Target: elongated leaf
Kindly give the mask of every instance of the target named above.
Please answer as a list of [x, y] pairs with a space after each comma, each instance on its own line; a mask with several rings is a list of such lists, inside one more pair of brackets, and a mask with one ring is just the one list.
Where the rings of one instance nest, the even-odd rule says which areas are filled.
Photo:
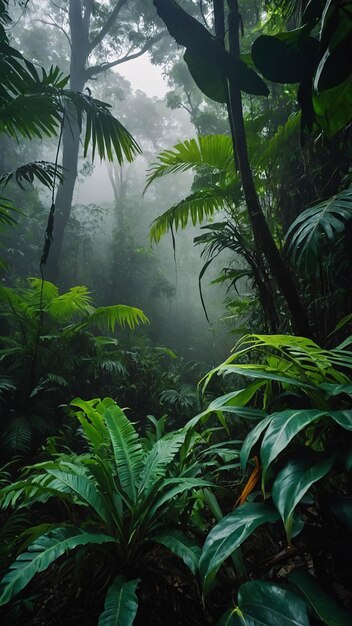
[[74, 465], [72, 465], [72, 472], [57, 470], [59, 469], [47, 469], [48, 473], [56, 478], [57, 481], [68, 487], [72, 492], [72, 493], [77, 495], [81, 501], [88, 504], [98, 516], [105, 524], [109, 524], [109, 512], [103, 499], [96, 486], [90, 478], [82, 473], [78, 475], [76, 474]]
[[284, 467], [278, 474], [273, 485], [272, 492], [273, 501], [279, 512], [283, 520], [289, 544], [291, 542], [293, 522], [293, 513], [295, 508], [300, 501], [311, 486], [326, 475], [330, 471], [335, 457], [326, 458], [315, 464], [315, 454], [314, 457], [303, 460], [292, 460], [287, 462]]
[[217, 571], [224, 561], [239, 547], [248, 536], [252, 534], [257, 527], [263, 524], [276, 521], [279, 517], [278, 512], [268, 505], [260, 503], [245, 503], [233, 512], [224, 517], [210, 532], [204, 544], [200, 561], [200, 572], [203, 580], [204, 592], [206, 592]]
[[167, 466], [171, 463], [184, 442], [186, 435], [186, 431], [178, 433], [172, 433], [172, 435], [167, 435], [155, 442], [155, 443], [145, 459], [143, 470], [140, 477], [140, 481], [138, 487], [140, 493], [152, 486], [157, 479], [164, 477]]
[[250, 454], [253, 447], [257, 442], [264, 431], [267, 427], [270, 422], [273, 418], [273, 415], [269, 415], [260, 421], [249, 433], [245, 439], [240, 452], [240, 458], [243, 471], [245, 470], [248, 460]]
[[156, 534], [151, 538], [155, 541], [165, 546], [184, 561], [184, 562], [195, 576], [199, 566], [199, 560], [201, 553], [201, 548], [192, 540], [179, 530], [172, 530], [171, 530]]
[[1, 581], [0, 592], [0, 605], [6, 604], [15, 595], [25, 587], [36, 574], [46, 569], [50, 564], [67, 551], [71, 550], [78, 546], [89, 544], [100, 544], [115, 541], [113, 537], [102, 534], [86, 532], [78, 528], [73, 528], [65, 527], [52, 530], [36, 539], [26, 552], [21, 554], [11, 566], [9, 571]]
[[340, 411], [333, 411], [329, 413], [333, 420], [345, 429], [349, 431], [352, 431], [352, 411], [350, 410], [342, 410]]
[[318, 581], [303, 568], [298, 568], [293, 570], [288, 576], [288, 580], [294, 584], [304, 595], [319, 617], [323, 622], [329, 626], [352, 626], [352, 616], [345, 611], [339, 604], [320, 587]]
[[278, 585], [260, 580], [248, 582], [241, 586], [238, 593], [237, 601], [238, 607], [228, 614], [228, 621], [222, 621], [220, 626], [311, 626], [307, 614], [307, 607], [304, 600], [287, 589]]
[[121, 487], [132, 500], [136, 502], [137, 494], [137, 488], [143, 468], [144, 452], [137, 433], [132, 424], [127, 418], [120, 407], [116, 405], [112, 405], [105, 408], [103, 412], [103, 416], [109, 432], [113, 448], [116, 466]]
[[263, 470], [263, 483], [265, 478], [265, 473], [269, 466], [288, 445], [293, 438], [302, 430], [311, 423], [326, 415], [326, 413], [315, 409], [309, 409], [305, 410], [288, 410], [273, 414], [262, 442], [261, 451], [261, 458]]
[[123, 576], [117, 576], [114, 580], [107, 593], [105, 600], [104, 609], [103, 613], [99, 616], [98, 626], [132, 626], [138, 609], [138, 599], [136, 593], [136, 589], [141, 579], [137, 579], [130, 581], [126, 581]]

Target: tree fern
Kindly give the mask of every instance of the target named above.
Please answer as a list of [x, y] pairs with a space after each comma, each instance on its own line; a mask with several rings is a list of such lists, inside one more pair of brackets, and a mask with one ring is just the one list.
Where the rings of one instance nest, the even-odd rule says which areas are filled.
[[88, 544], [98, 544], [114, 542], [114, 538], [103, 534], [86, 532], [79, 528], [65, 527], [52, 530], [38, 537], [29, 547], [28, 551], [21, 554], [12, 565], [9, 571], [2, 580], [0, 584], [0, 606], [10, 601], [12, 597], [21, 591], [31, 580], [36, 574], [43, 571], [49, 567], [55, 560], [68, 551], [80, 546]]

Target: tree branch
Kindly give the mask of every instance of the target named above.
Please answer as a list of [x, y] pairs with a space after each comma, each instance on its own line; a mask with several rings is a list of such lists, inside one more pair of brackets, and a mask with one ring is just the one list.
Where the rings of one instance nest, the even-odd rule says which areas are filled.
[[121, 9], [127, 2], [127, 0], [120, 0], [115, 6], [109, 17], [104, 25], [98, 34], [89, 45], [89, 52], [92, 52], [93, 49], [97, 47], [99, 43], [101, 43], [104, 38], [110, 30], [119, 13]]
[[162, 31], [147, 41], [147, 43], [137, 52], [132, 54], [128, 54], [122, 57], [111, 62], [105, 63], [87, 68], [86, 72], [89, 80], [94, 76], [126, 62], [138, 58], [147, 52], [153, 45], [155, 43], [161, 39], [166, 35], [166, 31]]
[[88, 32], [90, 20], [93, 10], [94, 4], [94, 0], [86, 0], [86, 4], [84, 13], [83, 18], [83, 24], [86, 31]]

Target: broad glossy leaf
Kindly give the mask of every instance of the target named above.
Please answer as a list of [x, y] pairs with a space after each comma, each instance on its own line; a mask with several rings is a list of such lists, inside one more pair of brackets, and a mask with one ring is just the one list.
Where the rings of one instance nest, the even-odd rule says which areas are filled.
[[226, 80], [223, 74], [221, 74], [217, 67], [207, 62], [203, 58], [187, 49], [184, 55], [184, 59], [193, 78], [199, 88], [206, 96], [215, 101], [221, 103], [226, 103], [227, 97], [227, 89]]
[[196, 543], [179, 530], [169, 530], [153, 536], [152, 540], [165, 546], [184, 561], [184, 562], [195, 576], [198, 569], [201, 549]]
[[263, 470], [263, 482], [264, 480], [266, 471], [273, 460], [277, 458], [279, 454], [283, 451], [297, 434], [307, 426], [322, 417], [327, 413], [313, 409], [300, 410], [288, 410], [278, 413], [274, 413], [263, 439], [261, 447], [261, 458]]
[[204, 589], [205, 593], [220, 566], [233, 552], [239, 548], [245, 539], [254, 532], [257, 527], [263, 524], [276, 521], [279, 517], [278, 512], [268, 505], [260, 503], [245, 503], [234, 511], [223, 518], [210, 532], [204, 544], [200, 561], [200, 571], [203, 581]]
[[342, 410], [338, 411], [333, 411], [329, 413], [333, 420], [345, 429], [351, 431], [352, 431], [352, 410]]
[[103, 613], [99, 616], [98, 626], [132, 626], [138, 609], [138, 599], [136, 593], [136, 589], [141, 579], [137, 579], [127, 582], [123, 576], [117, 576], [114, 580], [107, 593], [105, 600], [104, 609]]
[[316, 463], [320, 455], [312, 455], [312, 459], [298, 460], [292, 460], [287, 462], [284, 467], [278, 474], [274, 482], [272, 490], [272, 499], [283, 520], [287, 536], [289, 544], [292, 536], [293, 516], [294, 509], [311, 486], [313, 484], [325, 476], [330, 471], [335, 457], [328, 458]]
[[233, 612], [228, 614], [228, 622], [224, 621], [220, 622], [221, 626], [311, 626], [307, 614], [307, 606], [303, 599], [297, 596], [285, 587], [260, 580], [248, 582], [241, 586], [238, 593], [237, 602], [237, 607]]
[[[297, 37], [293, 41], [283, 40], [282, 34], [274, 36], [262, 35], [255, 40], [252, 46], [252, 58], [256, 66], [263, 76], [269, 80], [280, 83], [297, 83], [302, 81], [313, 69], [315, 54], [319, 45], [318, 41], [309, 37]], [[297, 35], [301, 34], [297, 31]]]
[[273, 415], [269, 415], [260, 421], [249, 433], [245, 439], [240, 452], [240, 458], [243, 471], [247, 464], [250, 453], [253, 447], [257, 442], [264, 431], [273, 418]]
[[317, 120], [324, 132], [328, 137], [332, 137], [340, 130], [352, 120], [352, 77], [349, 77], [341, 84], [333, 88], [323, 91], [318, 95], [313, 95], [313, 105]]
[[86, 532], [79, 528], [74, 528], [64, 527], [52, 530], [39, 537], [29, 546], [28, 551], [20, 554], [16, 560], [11, 566], [9, 571], [4, 577], [1, 582], [0, 591], [0, 605], [6, 604], [15, 595], [23, 589], [37, 573], [44, 571], [54, 561], [66, 552], [73, 549], [78, 546], [89, 544], [100, 544], [104, 543], [115, 542], [114, 538], [104, 534], [92, 533]]
[[324, 624], [328, 626], [352, 626], [352, 616], [347, 613], [334, 599], [321, 588], [316, 578], [312, 576], [303, 568], [298, 568], [293, 570], [288, 576], [289, 581], [299, 588]]

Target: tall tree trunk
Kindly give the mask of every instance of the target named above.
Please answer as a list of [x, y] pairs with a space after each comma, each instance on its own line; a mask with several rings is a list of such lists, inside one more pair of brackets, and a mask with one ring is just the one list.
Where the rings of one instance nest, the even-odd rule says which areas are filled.
[[[229, 85], [230, 105], [230, 113], [233, 122], [232, 127], [234, 135], [233, 137], [244, 194], [255, 243], [265, 256], [271, 271], [287, 303], [292, 319], [294, 329], [297, 333], [308, 337], [312, 334], [306, 314], [300, 302], [290, 269], [285, 262], [274, 241], [261, 207], [255, 187], [248, 156], [242, 104], [242, 97], [239, 83], [231, 76], [228, 81]], [[229, 52], [238, 59], [240, 54], [239, 39], [240, 19], [237, 0], [227, 0], [229, 9], [228, 23], [229, 29]]]
[[[64, 169], [64, 180], [58, 187], [55, 203], [55, 219], [52, 243], [45, 273], [47, 279], [55, 283], [59, 282], [60, 270], [60, 262], [65, 229], [70, 216], [74, 189], [78, 171], [78, 159], [80, 140], [80, 129], [75, 108], [72, 106], [67, 109], [63, 123], [62, 146], [62, 165]], [[70, 90], [82, 92], [88, 77], [86, 68], [86, 64], [89, 52], [88, 35], [89, 24], [83, 22], [81, 10], [81, 2], [76, 0], [70, 0], [69, 15], [71, 38], [70, 83]]]
[[[232, 139], [235, 148], [234, 153], [235, 162], [239, 169], [247, 208], [255, 242], [265, 257], [275, 280], [287, 303], [295, 332], [310, 337], [312, 333], [304, 310], [300, 302], [291, 273], [274, 242], [258, 199], [248, 158], [242, 106], [241, 92], [238, 80], [234, 79], [233, 74], [229, 80], [229, 114]], [[165, 23], [171, 35], [176, 39], [177, 43], [192, 51], [205, 62], [216, 64], [218, 68], [228, 63], [228, 59], [222, 45], [223, 41], [224, 0], [213, 0], [215, 22], [220, 38], [213, 38], [207, 29], [194, 18], [181, 8], [175, 0], [153, 0], [158, 14]], [[229, 18], [229, 30], [230, 52], [234, 57], [239, 57], [239, 32], [240, 20], [238, 10], [237, 0], [227, 0], [230, 11]]]

